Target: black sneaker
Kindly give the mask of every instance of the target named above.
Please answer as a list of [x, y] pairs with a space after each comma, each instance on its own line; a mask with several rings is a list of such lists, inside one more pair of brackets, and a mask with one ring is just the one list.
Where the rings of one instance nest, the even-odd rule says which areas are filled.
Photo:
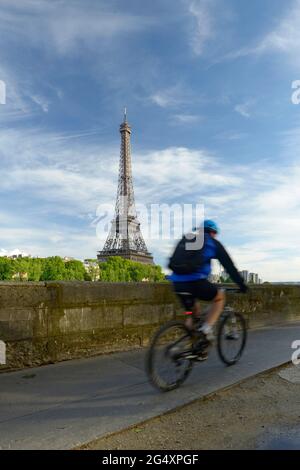
[[201, 352], [206, 350], [210, 345], [211, 343], [203, 332], [199, 332], [198, 341], [194, 344], [193, 348], [193, 352], [197, 354], [201, 353]]
[[199, 362], [203, 362], [207, 360], [208, 358], [208, 351], [206, 350], [207, 351], [203, 351], [197, 355], [196, 361]]
[[198, 354], [193, 351], [191, 351], [189, 352], [183, 353], [181, 356], [182, 359], [192, 360], [196, 360], [198, 356]]
[[185, 359], [193, 361], [202, 362], [208, 359], [208, 352], [207, 350], [203, 350], [199, 352], [193, 352], [195, 351], [188, 352], [182, 355], [182, 358]]

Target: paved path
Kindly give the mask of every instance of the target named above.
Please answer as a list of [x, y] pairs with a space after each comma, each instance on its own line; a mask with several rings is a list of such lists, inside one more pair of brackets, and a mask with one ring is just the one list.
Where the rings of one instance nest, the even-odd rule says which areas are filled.
[[181, 389], [167, 394], [162, 394], [153, 389], [148, 383], [144, 371], [144, 351], [137, 351], [66, 362], [10, 373], [0, 374], [0, 449], [68, 449], [158, 415], [207, 394], [290, 360], [292, 352], [291, 343], [300, 338], [300, 324], [298, 324], [250, 332], [246, 351], [240, 363], [230, 368], [224, 367], [213, 351], [207, 362], [196, 366], [188, 380]]

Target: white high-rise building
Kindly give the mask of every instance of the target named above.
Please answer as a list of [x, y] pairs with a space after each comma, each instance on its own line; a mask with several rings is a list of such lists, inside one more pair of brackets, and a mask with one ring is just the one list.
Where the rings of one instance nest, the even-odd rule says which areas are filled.
[[256, 284], [261, 284], [262, 282], [262, 281], [257, 273], [249, 273], [249, 271], [245, 270], [239, 272], [245, 283]]
[[252, 282], [249, 279], [249, 271], [245, 270], [241, 271], [240, 273], [245, 283]]

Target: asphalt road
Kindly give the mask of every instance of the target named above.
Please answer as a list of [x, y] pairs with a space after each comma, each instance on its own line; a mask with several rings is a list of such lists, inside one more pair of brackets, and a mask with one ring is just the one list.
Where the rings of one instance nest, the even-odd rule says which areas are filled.
[[15, 372], [0, 374], [0, 449], [69, 449], [105, 435], [114, 432], [156, 416], [253, 375], [289, 361], [293, 351], [291, 347], [292, 342], [300, 339], [300, 323], [282, 327], [266, 328], [250, 332], [246, 349], [241, 361], [236, 366], [229, 368], [224, 367], [213, 350], [207, 362], [196, 366], [188, 380], [179, 390], [166, 394], [159, 393], [149, 385], [144, 370], [145, 351], [141, 350], [66, 362]]

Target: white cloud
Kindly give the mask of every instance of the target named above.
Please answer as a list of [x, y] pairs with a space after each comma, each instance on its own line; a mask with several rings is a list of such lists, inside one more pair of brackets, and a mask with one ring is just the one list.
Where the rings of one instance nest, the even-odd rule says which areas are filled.
[[[184, 201], [205, 203], [206, 216], [217, 219], [222, 227], [221, 238], [232, 253], [239, 268], [259, 273], [264, 280], [275, 281], [299, 281], [300, 277], [300, 244], [299, 238], [300, 226], [300, 161], [295, 150], [298, 146], [300, 131], [295, 129], [284, 136], [282, 143], [283, 147], [282, 158], [289, 157], [293, 152], [295, 161], [284, 160], [284, 172], [278, 170], [278, 166], [266, 161], [260, 161], [258, 165], [241, 166], [236, 165], [228, 167], [225, 162], [220, 161], [206, 152], [174, 148], [148, 154], [146, 160], [151, 156], [153, 163], [153, 173], [145, 166], [146, 174], [150, 174], [147, 188], [152, 187], [152, 192], [148, 189], [141, 192], [142, 176], [142, 168], [145, 163], [139, 156], [139, 163], [133, 166], [138, 176], [137, 183], [142, 200], [149, 200], [154, 196], [154, 202], [171, 200], [180, 203]], [[165, 261], [174, 243], [166, 241], [160, 244], [154, 241], [155, 252]], [[151, 249], [151, 239], [148, 243]]]
[[292, 5], [287, 7], [287, 11], [281, 19], [277, 21], [277, 26], [253, 45], [243, 47], [227, 54], [215, 63], [226, 60], [233, 60], [252, 55], [261, 55], [274, 52], [285, 54], [289, 59], [290, 63], [298, 68], [299, 66], [300, 28], [299, 30], [300, 16], [300, 0], [293, 0]]
[[[61, 99], [64, 95], [64, 91], [59, 87], [54, 86], [51, 80], [57, 80], [49, 72], [49, 83], [46, 83], [44, 73], [49, 71], [49, 64], [58, 61], [57, 70], [61, 69], [61, 60], [66, 58], [82, 60], [81, 67], [89, 67], [103, 86], [102, 77], [109, 77], [110, 86], [118, 80], [128, 83], [128, 72], [126, 63], [121, 65], [116, 56], [122, 57], [121, 50], [127, 38], [154, 27], [157, 21], [149, 16], [140, 16], [128, 13], [121, 8], [117, 10], [107, 2], [89, 1], [55, 1], [41, 0], [21, 2], [16, 0], [1, 0], [0, 26], [1, 34], [1, 48], [7, 52], [3, 57], [0, 68], [0, 79], [5, 82], [7, 90], [7, 102], [0, 116], [0, 120], [6, 122], [35, 117], [42, 113], [47, 113], [51, 103]], [[18, 58], [20, 44], [28, 50], [32, 51], [27, 60], [25, 68], [24, 61]], [[113, 50], [116, 61], [108, 60], [108, 50]], [[37, 67], [34, 63], [38, 56], [41, 62]], [[120, 77], [120, 65], [126, 76]], [[149, 73], [140, 71], [140, 75]], [[144, 58], [145, 65], [148, 60]]]
[[33, 95], [31, 98], [33, 102], [34, 102], [42, 109], [44, 113], [48, 113], [49, 109], [49, 104], [50, 104], [49, 100], [39, 95]]
[[[272, 167], [272, 162], [263, 168], [264, 176], [255, 174], [257, 170], [253, 169], [248, 175], [245, 192], [241, 193], [240, 202], [231, 202], [231, 212], [234, 216], [234, 226], [240, 239], [245, 241], [232, 246], [233, 251], [241, 267], [261, 274], [265, 280], [281, 281], [300, 281], [300, 275], [300, 243], [298, 234], [300, 229], [300, 190], [299, 186], [300, 170], [300, 159], [288, 164], [284, 161], [284, 172], [279, 170], [277, 165]], [[230, 230], [231, 221], [226, 228]]]
[[1, 5], [2, 11], [0, 24], [3, 32], [9, 37], [16, 37], [20, 40], [25, 40], [36, 47], [44, 47], [50, 52], [49, 44], [51, 44], [52, 51], [61, 54], [78, 53], [78, 45], [84, 45], [86, 49], [94, 46], [95, 42], [107, 39], [111, 39], [117, 35], [137, 32], [153, 26], [154, 22], [152, 18], [132, 15], [120, 12], [110, 11], [104, 3], [85, 1], [87, 2], [51, 2], [41, 1], [19, 2], [6, 0]]
[[201, 120], [201, 116], [192, 114], [177, 114], [173, 116], [173, 120], [175, 123], [182, 124], [193, 124], [197, 123]]
[[[116, 191], [114, 183], [117, 179], [118, 156], [119, 150], [115, 150], [116, 159], [111, 158], [114, 153], [113, 149], [106, 148], [103, 153], [99, 151], [99, 146], [92, 144], [88, 145], [78, 137], [88, 135], [88, 133], [78, 133], [66, 136], [43, 132], [38, 129], [29, 131], [25, 129], [21, 130], [1, 130], [0, 135], [0, 150], [2, 162], [3, 190], [8, 191], [29, 191], [32, 198], [52, 204], [60, 202], [56, 209], [58, 214], [73, 211], [80, 213], [94, 210], [100, 198], [107, 200]], [[102, 176], [105, 169], [105, 177]]]
[[189, 102], [191, 98], [186, 90], [183, 90], [183, 88], [179, 83], [177, 85], [154, 92], [149, 98], [151, 102], [162, 108], [177, 107], [181, 105]]
[[251, 116], [251, 108], [253, 104], [253, 102], [252, 101], [248, 101], [243, 103], [242, 103], [235, 106], [235, 108], [234, 108], [237, 113], [246, 118], [250, 118]]
[[[42, 256], [58, 253], [82, 258], [95, 255], [97, 249], [101, 248], [104, 240], [97, 240], [95, 226], [90, 222], [94, 219], [98, 203], [102, 208], [115, 203], [118, 172], [119, 148], [102, 148], [101, 143], [93, 144], [76, 137], [81, 134], [77, 132], [72, 140], [70, 135], [58, 135], [42, 132], [38, 129], [30, 131], [24, 130], [0, 130], [0, 143], [2, 167], [2, 197], [5, 201], [13, 194], [15, 200], [20, 198], [26, 202], [26, 209], [19, 209], [12, 201], [10, 205], [12, 212], [0, 213], [1, 231], [0, 246], [10, 251], [17, 246], [24, 251]], [[133, 172], [137, 204], [168, 203], [175, 197], [181, 202], [190, 195], [192, 201], [199, 197], [199, 187], [202, 191], [210, 188], [239, 187], [241, 181], [237, 175], [233, 175], [222, 169], [215, 158], [202, 150], [192, 150], [184, 148], [169, 148], [164, 150], [152, 151], [138, 154], [133, 150]], [[212, 194], [211, 205], [216, 204]], [[89, 243], [82, 243], [85, 236]], [[57, 220], [63, 221], [57, 226]]]
[[299, 27], [300, 19], [300, 0], [295, 0], [293, 3], [292, 8], [289, 7], [286, 15], [281, 20], [276, 28], [268, 34], [266, 36], [257, 47], [257, 52], [263, 52], [271, 50], [280, 51], [293, 55], [296, 51], [295, 61], [297, 59], [300, 43], [300, 31]]
[[174, 98], [169, 95], [165, 94], [161, 92], [156, 92], [158, 93], [154, 93], [150, 98], [153, 102], [155, 104], [163, 108], [177, 104], [176, 100], [174, 100]]
[[134, 167], [133, 172], [137, 179], [137, 189], [143, 193], [143, 198], [147, 198], [148, 203], [156, 202], [159, 196], [161, 202], [167, 202], [170, 198], [175, 197], [180, 201], [184, 195], [193, 195], [194, 192], [193, 200], [198, 199], [200, 190], [206, 190], [210, 188], [239, 187], [242, 182], [241, 178], [234, 172], [223, 167], [214, 156], [204, 150], [192, 150], [187, 148], [173, 147], [162, 150], [153, 151], [134, 157]]
[[248, 135], [247, 133], [246, 133], [234, 131], [228, 131], [221, 133], [216, 136], [216, 139], [221, 140], [235, 141], [239, 141], [249, 136]]
[[1, 246], [1, 255], [16, 253], [15, 245], [23, 248], [17, 250], [22, 253], [27, 253], [33, 256], [45, 257], [58, 255], [62, 257], [69, 256], [79, 259], [83, 259], [86, 257], [95, 257], [98, 250], [102, 248], [102, 242], [97, 239], [95, 231], [88, 227], [82, 227], [81, 232], [66, 225], [58, 227], [53, 223], [49, 222], [40, 228], [31, 225], [12, 228], [6, 227], [1, 227], [1, 236], [0, 240]]
[[[137, 204], [166, 203], [205, 203], [206, 216], [217, 218], [222, 228], [222, 238], [229, 246], [239, 267], [258, 272], [265, 280], [299, 280], [300, 264], [297, 254], [300, 250], [299, 238], [300, 228], [300, 161], [296, 156], [291, 164], [290, 154], [295, 156], [299, 143], [300, 129], [294, 129], [282, 137], [285, 171], [281, 172], [272, 162], [261, 161], [256, 165], [229, 165], [205, 150], [174, 147], [137, 153], [133, 147], [133, 174]], [[119, 148], [103, 148], [100, 142], [96, 144], [77, 138], [72, 140], [70, 135], [58, 135], [26, 130], [15, 131], [0, 130], [0, 147], [2, 166], [2, 207], [13, 197], [6, 211], [0, 212], [0, 248], [11, 251], [16, 248], [29, 253], [42, 256], [57, 254], [81, 258], [94, 256], [104, 243], [96, 237], [95, 225], [91, 224], [98, 204], [114, 204], [117, 186]], [[161, 241], [149, 240], [148, 247], [163, 264], [174, 243], [172, 240]], [[23, 201], [20, 207], [15, 204], [14, 200]]]
[[18, 256], [22, 255], [23, 257], [26, 256], [30, 256], [30, 253], [23, 252], [17, 248], [9, 251], [2, 249], [0, 249], [0, 257], [7, 257]]
[[[80, 181], [70, 181], [70, 177], [65, 182], [61, 181], [57, 187], [53, 187], [54, 182], [50, 180], [54, 175], [50, 170], [49, 177], [41, 181], [38, 187], [35, 178], [30, 182], [31, 175], [30, 167], [27, 174], [20, 174], [20, 179], [16, 178], [12, 179], [3, 190], [1, 198], [2, 207], [6, 207], [11, 194], [13, 194], [12, 201], [17, 200], [18, 204], [10, 203], [8, 207], [0, 212], [0, 247], [3, 254], [13, 252], [17, 246], [20, 251], [36, 256], [44, 257], [57, 255], [62, 256], [70, 256], [83, 259], [87, 256], [94, 257], [103, 244], [103, 241], [97, 238], [95, 228], [91, 225], [99, 195], [94, 193], [91, 188], [84, 193], [83, 188], [79, 187], [80, 193], [78, 198], [67, 199], [68, 193], [74, 195], [76, 191], [76, 185], [82, 185], [84, 178]], [[88, 201], [88, 197], [95, 198], [92, 204]], [[29, 167], [33, 163], [26, 161]], [[43, 191], [38, 191], [43, 184]], [[92, 207], [92, 214], [87, 213]], [[101, 187], [99, 192], [101, 201]], [[84, 202], [79, 199], [85, 197]], [[73, 188], [67, 188], [73, 184]], [[23, 178], [27, 178], [26, 183]], [[86, 200], [90, 204], [85, 204]]]
[[208, 41], [214, 38], [215, 34], [215, 29], [214, 20], [212, 12], [212, 6], [216, 3], [212, 0], [189, 0], [185, 2], [187, 5], [189, 13], [192, 15], [193, 21], [193, 26], [191, 32], [191, 44], [193, 51], [196, 55], [202, 55], [205, 47]]
[[1, 110], [0, 119], [6, 122], [13, 120], [24, 118], [27, 118], [32, 115], [32, 110], [28, 103], [24, 97], [23, 88], [20, 81], [16, 78], [14, 73], [7, 67], [1, 64], [0, 69], [0, 79], [5, 82], [6, 90], [6, 101], [5, 105], [1, 106]]

